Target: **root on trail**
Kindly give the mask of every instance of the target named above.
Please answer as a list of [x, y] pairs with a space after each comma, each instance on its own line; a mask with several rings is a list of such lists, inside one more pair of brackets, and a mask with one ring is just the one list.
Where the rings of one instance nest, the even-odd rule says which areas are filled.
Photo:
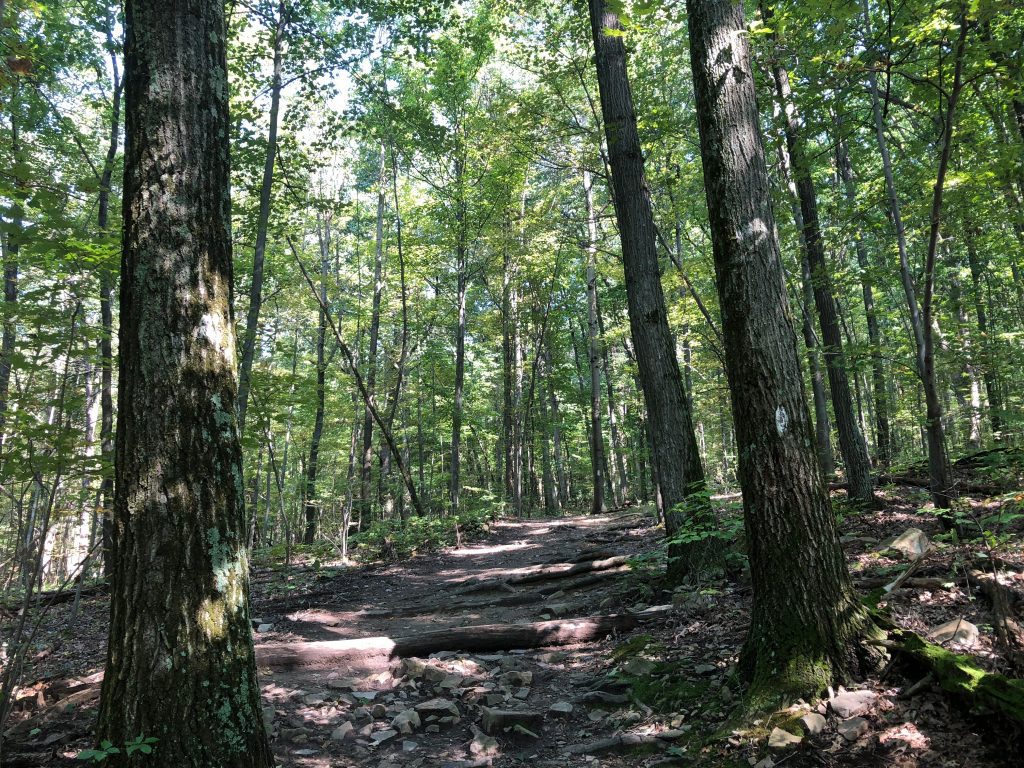
[[283, 670], [299, 668], [341, 666], [351, 670], [373, 672], [388, 669], [393, 661], [406, 657], [422, 657], [444, 650], [478, 652], [490, 652], [575, 644], [597, 639], [612, 633], [629, 631], [645, 620], [663, 616], [672, 606], [656, 606], [637, 614], [627, 613], [521, 624], [498, 624], [457, 627], [421, 633], [410, 637], [378, 637], [343, 640], [261, 645], [255, 649], [258, 667]]
[[478, 582], [456, 590], [454, 594], [461, 595], [484, 591], [507, 590], [517, 585], [574, 577], [578, 575], [607, 570], [627, 566], [630, 558], [626, 556], [617, 556], [599, 560], [538, 566], [520, 575], [504, 579], [491, 579]]

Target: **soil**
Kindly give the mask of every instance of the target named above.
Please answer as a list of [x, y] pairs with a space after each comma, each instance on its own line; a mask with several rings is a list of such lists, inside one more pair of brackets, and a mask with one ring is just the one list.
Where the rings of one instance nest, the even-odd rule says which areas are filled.
[[[496, 522], [484, 540], [407, 561], [350, 567], [308, 564], [254, 571], [252, 612], [258, 645], [379, 637], [411, 637], [429, 630], [495, 624], [514, 624], [633, 612], [664, 605], [630, 632], [572, 645], [463, 653], [456, 647], [418, 662], [395, 659], [389, 670], [367, 674], [327, 665], [260, 672], [265, 716], [279, 764], [290, 768], [464, 766], [639, 766], [672, 765], [745, 766], [974, 766], [978, 768], [1018, 765], [1014, 744], [1021, 734], [983, 714], [972, 714], [896, 661], [874, 678], [849, 685], [878, 695], [865, 710], [866, 730], [850, 740], [836, 732], [843, 722], [827, 707], [824, 732], [786, 749], [770, 750], [765, 741], [774, 723], [755, 723], [737, 731], [731, 718], [743, 692], [735, 669], [749, 614], [750, 587], [741, 573], [685, 590], [667, 591], [658, 583], [656, 566], [635, 561], [632, 572], [615, 571], [569, 590], [570, 580], [552, 580], [474, 592], [483, 580], [505, 581], [547, 565], [656, 551], [662, 532], [649, 517], [636, 509], [607, 515]], [[102, 595], [87, 598], [74, 618], [71, 603], [54, 606], [45, 617], [35, 640], [37, 654], [29, 666], [5, 740], [3, 766], [72, 765], [77, 752], [91, 746], [100, 675], [105, 658], [107, 598]], [[955, 580], [980, 554], [999, 561], [1018, 597], [1024, 590], [1024, 558], [1017, 537], [985, 543], [947, 544], [925, 558], [914, 576], [950, 576], [950, 586], [932, 590], [899, 589], [882, 602], [898, 625], [923, 633], [952, 619], [966, 619], [981, 630], [969, 649], [989, 669], [1010, 672], [993, 638], [988, 606]], [[915, 526], [933, 538], [942, 532], [919, 494], [888, 493], [881, 511], [847, 513], [840, 526], [854, 577], [900, 574], [908, 562], [884, 552], [883, 542]], [[418, 707], [419, 726], [388, 736], [396, 717]], [[646, 743], [646, 752], [622, 746], [620, 737]], [[793, 702], [794, 717], [821, 703]], [[484, 718], [486, 706], [512, 714]], [[477, 729], [490, 726], [492, 738]]]

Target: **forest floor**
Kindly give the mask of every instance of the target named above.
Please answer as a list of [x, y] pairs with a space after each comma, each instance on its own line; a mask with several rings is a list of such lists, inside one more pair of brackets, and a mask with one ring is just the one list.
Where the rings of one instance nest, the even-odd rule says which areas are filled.
[[[637, 509], [607, 515], [497, 521], [484, 539], [438, 553], [395, 562], [347, 568], [325, 565], [254, 570], [252, 612], [261, 671], [264, 714], [279, 764], [288, 768], [482, 766], [749, 766], [1019, 766], [1011, 725], [971, 712], [899, 662], [829, 701], [793, 702], [792, 713], [822, 711], [821, 732], [784, 747], [769, 748], [764, 722], [736, 731], [730, 718], [743, 690], [734, 670], [749, 616], [750, 586], [741, 576], [674, 593], [661, 589], [654, 572], [631, 560], [632, 570], [614, 558], [656, 551], [662, 532], [648, 515]], [[39, 630], [38, 647], [5, 739], [3, 766], [67, 765], [90, 741], [105, 650], [108, 600], [102, 595], [87, 599], [72, 623], [69, 605], [53, 606]], [[980, 555], [995, 559], [1015, 578], [1006, 583], [1019, 597], [1024, 590], [1024, 559], [1018, 535], [982, 543], [941, 544], [918, 562], [913, 580], [883, 602], [896, 624], [926, 635], [952, 620], [955, 648], [975, 654], [988, 669], [1010, 671], [993, 635], [990, 607], [961, 578]], [[886, 543], [913, 527], [934, 539], [941, 529], [917, 492], [888, 489], [881, 510], [846, 514], [840, 523], [853, 577], [863, 586], [897, 576], [909, 566]], [[422, 658], [402, 660], [373, 656], [392, 640], [402, 653], [426, 638]], [[587, 623], [581, 617], [628, 616]], [[471, 646], [443, 648], [445, 638]], [[336, 655], [356, 649], [351, 664]]]

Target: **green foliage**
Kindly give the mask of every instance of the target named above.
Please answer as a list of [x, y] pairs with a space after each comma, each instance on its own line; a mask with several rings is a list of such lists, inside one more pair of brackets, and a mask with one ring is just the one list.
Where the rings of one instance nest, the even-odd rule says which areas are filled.
[[[76, 760], [88, 761], [94, 763], [102, 763], [111, 757], [122, 753], [122, 749], [115, 746], [108, 740], [103, 740], [100, 744], [98, 749], [89, 749], [83, 750], [76, 755]], [[124, 744], [123, 751], [126, 756], [130, 756], [137, 752], [144, 755], [153, 754], [154, 746], [159, 740], [155, 737], [147, 737], [141, 734]]]
[[464, 540], [470, 540], [487, 532], [491, 523], [497, 516], [493, 511], [479, 510], [470, 510], [456, 515], [437, 517], [412, 517], [405, 521], [395, 519], [376, 522], [367, 530], [352, 537], [352, 545], [357, 548], [357, 554], [364, 559], [380, 559], [393, 560], [436, 551], [444, 547], [453, 546]]

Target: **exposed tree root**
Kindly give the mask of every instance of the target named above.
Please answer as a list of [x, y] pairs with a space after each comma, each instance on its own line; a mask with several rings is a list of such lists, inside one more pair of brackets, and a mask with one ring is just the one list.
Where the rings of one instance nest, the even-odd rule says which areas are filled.
[[261, 645], [256, 648], [257, 665], [264, 668], [285, 669], [337, 666], [364, 671], [384, 671], [395, 660], [406, 657], [420, 657], [444, 650], [485, 652], [575, 644], [601, 638], [613, 632], [627, 632], [646, 619], [662, 616], [671, 606], [658, 606], [637, 614], [619, 614], [521, 624], [498, 624], [451, 628], [422, 633], [409, 637], [379, 637], [345, 640]]
[[641, 734], [619, 733], [610, 737], [567, 747], [563, 751], [569, 754], [587, 754], [594, 755], [612, 752], [625, 751], [652, 746], [663, 746], [686, 735], [687, 731], [681, 730], [667, 730], [662, 732], [653, 734]]
[[972, 657], [955, 654], [937, 645], [928, 642], [915, 633], [901, 630], [888, 630], [889, 640], [876, 642], [891, 651], [898, 653], [931, 674], [943, 690], [968, 704], [973, 708], [990, 712], [1004, 717], [1018, 726], [1024, 726], [1024, 680], [1011, 679], [982, 669]]
[[538, 566], [523, 574], [505, 579], [493, 579], [480, 581], [456, 590], [453, 594], [460, 595], [487, 591], [506, 590], [517, 585], [560, 579], [598, 571], [604, 571], [627, 565], [630, 558], [626, 556], [617, 556], [599, 560]]

